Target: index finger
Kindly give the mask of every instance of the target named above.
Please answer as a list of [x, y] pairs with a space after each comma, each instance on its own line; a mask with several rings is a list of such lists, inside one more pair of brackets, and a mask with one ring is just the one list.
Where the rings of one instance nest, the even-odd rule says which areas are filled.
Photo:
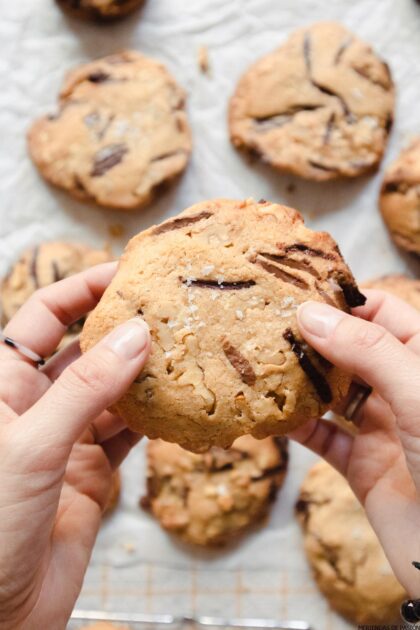
[[[96, 266], [50, 285], [35, 292], [10, 321], [4, 329], [6, 335], [26, 346], [36, 353], [43, 357], [51, 355], [56, 349], [69, 325], [75, 322], [95, 307], [116, 272], [117, 262], [111, 262]], [[6, 346], [2, 346], [2, 352], [13, 352], [13, 356], [26, 360]]]
[[420, 355], [420, 312], [415, 308], [405, 301], [391, 294], [381, 290], [373, 289], [365, 289], [364, 292], [368, 298], [365, 305], [352, 310], [352, 313], [357, 316], [380, 325], [385, 328], [390, 332], [400, 341], [406, 345], [416, 354]]

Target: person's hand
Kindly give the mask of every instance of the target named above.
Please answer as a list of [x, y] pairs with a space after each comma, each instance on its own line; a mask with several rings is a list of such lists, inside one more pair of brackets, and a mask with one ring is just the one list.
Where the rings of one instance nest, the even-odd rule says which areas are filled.
[[[123, 324], [81, 357], [76, 343], [51, 358], [41, 370], [37, 370], [33, 363], [5, 344], [0, 346], [0, 630], [61, 630], [65, 628], [81, 586], [110, 489], [111, 473], [121, 462], [139, 437], [128, 430], [122, 421], [105, 410], [127, 390], [146, 362], [150, 348], [150, 337], [146, 324], [138, 318]], [[94, 268], [36, 292], [8, 324], [3, 333], [42, 356], [48, 356], [54, 351], [69, 325], [94, 307], [114, 274], [116, 266], [112, 263]]]
[[396, 576], [412, 597], [420, 597], [420, 572], [412, 566], [412, 561], [420, 561], [420, 313], [404, 302], [382, 291], [366, 291], [368, 298], [367, 304], [354, 310], [355, 317], [323, 304], [312, 302], [304, 303], [298, 311], [299, 328], [307, 343], [328, 360], [373, 387], [373, 391], [355, 418], [359, 430], [354, 437], [326, 420], [310, 421], [289, 435], [322, 456], [346, 476], [353, 490], [365, 509], [368, 517], [379, 538]]

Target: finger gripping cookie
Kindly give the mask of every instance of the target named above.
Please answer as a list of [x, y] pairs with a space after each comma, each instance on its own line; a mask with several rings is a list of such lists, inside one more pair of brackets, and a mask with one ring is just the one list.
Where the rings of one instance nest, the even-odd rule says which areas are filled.
[[240, 80], [230, 103], [229, 120], [231, 140], [236, 147], [249, 150], [259, 155], [263, 161], [280, 170], [294, 173], [308, 179], [320, 181], [344, 177], [355, 177], [375, 168], [382, 157], [393, 119], [394, 89], [388, 66], [374, 54], [373, 50], [338, 23], [326, 22], [300, 29], [291, 35], [281, 47], [259, 60], [247, 70]]
[[381, 190], [379, 204], [383, 218], [395, 243], [403, 249], [415, 255], [420, 257], [420, 138], [416, 138], [386, 170]]
[[146, 366], [127, 393], [116, 405], [116, 410], [132, 428], [154, 438], [160, 437], [194, 451], [205, 451], [211, 446], [229, 447], [237, 437], [249, 433], [259, 438], [272, 434], [282, 434], [312, 417], [318, 417], [346, 392], [349, 382], [348, 376], [329, 364], [305, 344], [298, 331], [296, 320], [296, 308], [310, 298], [345, 309], [365, 302], [333, 239], [327, 233], [316, 233], [306, 228], [300, 215], [295, 210], [267, 202], [221, 200], [199, 203], [176, 217], [143, 232], [130, 241], [114, 279], [84, 327], [81, 347], [86, 350], [117, 325], [140, 313], [151, 328], [153, 351]]
[[288, 452], [287, 438], [269, 438], [259, 441], [244, 435], [236, 441], [231, 449], [225, 450], [215, 446], [204, 454], [196, 454], [183, 450], [177, 445], [158, 440], [149, 442], [147, 453], [148, 468], [147, 479], [147, 494], [141, 501], [142, 508], [149, 509], [166, 530], [179, 536], [189, 543], [204, 546], [216, 546], [226, 544], [266, 515], [284, 479], [287, 470]]
[[138, 209], [151, 201], [159, 188], [182, 172], [186, 166], [191, 149], [191, 138], [185, 110], [185, 94], [163, 65], [134, 51], [126, 51], [81, 66], [70, 73], [64, 83], [60, 95], [58, 113], [40, 119], [33, 124], [28, 135], [29, 151], [34, 162], [45, 179], [52, 184], [66, 190], [75, 197], [107, 207], [125, 210]]
[[115, 20], [124, 17], [138, 8], [144, 3], [144, 0], [56, 0], [57, 4], [64, 10], [74, 16], [84, 19], [96, 21], [106, 21]]

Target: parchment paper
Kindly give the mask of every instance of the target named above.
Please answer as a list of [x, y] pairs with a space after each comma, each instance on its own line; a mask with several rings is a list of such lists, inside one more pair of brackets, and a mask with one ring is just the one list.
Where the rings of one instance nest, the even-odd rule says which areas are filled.
[[[409, 138], [420, 130], [420, 8], [414, 0], [175, 0], [149, 0], [141, 12], [120, 23], [107, 26], [83, 23], [63, 16], [52, 0], [0, 0], [0, 188], [1, 192], [0, 273], [4, 273], [24, 247], [47, 239], [68, 238], [99, 245], [110, 240], [117, 255], [132, 234], [201, 200], [218, 196], [241, 198], [250, 196], [283, 202], [300, 209], [310, 227], [331, 231], [359, 280], [394, 271], [419, 271], [392, 246], [378, 212], [376, 203], [382, 173], [352, 181], [315, 185], [290, 176], [283, 176], [256, 162], [251, 164], [229, 145], [226, 122], [227, 101], [240, 75], [252, 61], [280, 44], [291, 29], [321, 19], [338, 19], [370, 43], [390, 63], [398, 92], [396, 122], [383, 166], [393, 159]], [[300, 533], [293, 516], [293, 506], [301, 480], [314, 456], [293, 445], [288, 479], [265, 528], [257, 529], [225, 553], [196, 552], [172, 540], [136, 505], [144, 484], [143, 445], [134, 450], [123, 467], [123, 497], [117, 512], [103, 524], [78, 606], [82, 607], [159, 612], [291, 617], [309, 620], [316, 629], [337, 630], [351, 627], [330, 611], [314, 586], [302, 554]], [[43, 183], [28, 158], [24, 135], [33, 118], [54, 108], [57, 94], [65, 71], [77, 64], [127, 47], [135, 48], [164, 62], [188, 92], [188, 107], [194, 138], [193, 160], [179, 183], [150, 207], [139, 213], [123, 214], [79, 203]], [[208, 46], [211, 69], [210, 77], [200, 73], [196, 62], [199, 46]], [[122, 223], [125, 233], [119, 238], [110, 237], [110, 226]], [[296, 191], [286, 191], [291, 183]]]

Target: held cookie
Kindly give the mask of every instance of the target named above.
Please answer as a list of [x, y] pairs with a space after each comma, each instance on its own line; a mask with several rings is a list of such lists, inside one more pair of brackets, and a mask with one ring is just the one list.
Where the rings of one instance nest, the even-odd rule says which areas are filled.
[[96, 21], [106, 21], [115, 20], [124, 17], [138, 8], [144, 3], [144, 0], [56, 0], [57, 4], [64, 10], [74, 16], [84, 19]]
[[259, 60], [247, 70], [240, 80], [230, 104], [229, 121], [231, 141], [236, 147], [249, 150], [259, 155], [263, 161], [280, 170], [291, 172], [310, 180], [324, 181], [342, 177], [356, 177], [375, 168], [381, 160], [393, 120], [394, 90], [388, 66], [374, 54], [371, 48], [338, 23], [326, 22], [300, 29], [292, 34], [281, 47]]
[[420, 256], [420, 137], [412, 142], [386, 170], [381, 190], [379, 202], [381, 212], [392, 238], [399, 247], [413, 254]]
[[150, 510], [166, 530], [179, 536], [187, 542], [197, 545], [206, 546], [222, 545], [233, 539], [252, 524], [261, 520], [267, 513], [286, 474], [288, 455], [287, 438], [268, 438], [260, 441], [248, 436], [243, 436], [236, 441], [231, 449], [225, 450], [214, 446], [207, 453], [199, 455], [184, 450], [177, 445], [158, 440], [148, 443], [148, 461], [147, 494], [140, 503], [143, 507]]
[[191, 149], [191, 137], [185, 110], [185, 94], [163, 65], [134, 51], [127, 51], [80, 66], [69, 74], [60, 93], [59, 110], [55, 115], [46, 116], [33, 123], [28, 135], [29, 150], [32, 158], [44, 178], [52, 184], [64, 189], [81, 200], [92, 201], [102, 206], [124, 210], [136, 209], [150, 202], [159, 187], [182, 172], [186, 166]]
[[325, 461], [319, 461], [309, 472], [302, 486], [300, 497], [296, 505], [297, 514], [303, 529], [305, 551], [318, 586], [333, 608], [357, 624], [378, 624], [389, 623], [398, 619], [399, 607], [405, 596], [405, 591], [394, 576], [381, 546], [364, 512], [345, 479]]
[[[43, 243], [36, 247], [27, 249], [16, 262], [2, 282], [0, 288], [1, 323], [3, 327], [38, 288], [42, 288], [98, 264], [111, 261], [113, 258], [109, 249], [97, 250], [81, 244], [56, 241]], [[85, 319], [71, 325], [63, 340], [64, 344], [69, 342], [79, 334]]]
[[363, 287], [383, 290], [391, 293], [403, 300], [404, 300], [414, 307], [420, 310], [420, 281], [400, 274], [391, 274], [363, 283]]
[[348, 376], [324, 360], [305, 344], [298, 332], [295, 313], [298, 305], [309, 299], [331, 303], [344, 310], [365, 302], [332, 237], [325, 233], [316, 233], [306, 228], [299, 213], [292, 209], [268, 202], [238, 201], [221, 199], [197, 204], [176, 217], [142, 232], [130, 241], [114, 278], [97, 307], [88, 318], [82, 334], [81, 348], [84, 352], [117, 325], [139, 314], [145, 319], [151, 330], [153, 351], [144, 370], [115, 408], [133, 430], [180, 445], [188, 450], [203, 452], [213, 445], [228, 448], [238, 436], [249, 433], [258, 438], [284, 433], [327, 410], [346, 393], [349, 383]]

